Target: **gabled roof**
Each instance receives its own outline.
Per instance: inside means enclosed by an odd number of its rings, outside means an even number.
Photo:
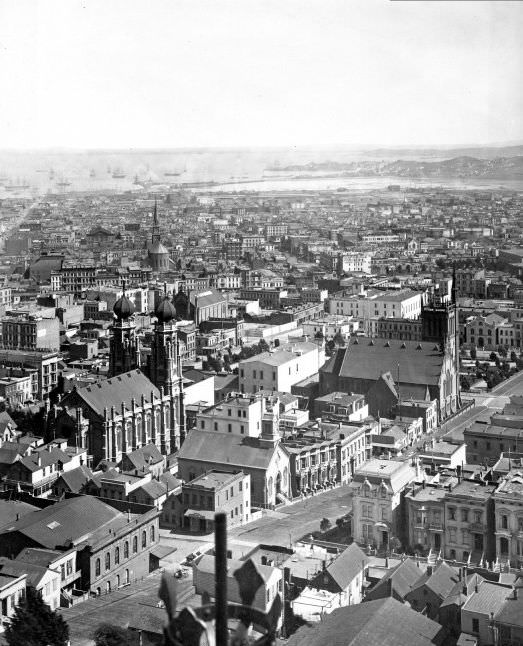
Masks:
[[[18,464],[23,465],[28,470],[32,472],[38,471],[41,468],[57,464],[60,462],[63,464],[70,462],[72,458],[58,448],[54,448],[51,450],[42,450],[36,451],[27,456],[21,458]]]
[[[41,581],[48,574],[48,568],[36,564],[23,562],[16,560],[12,560],[5,557],[0,557],[0,573],[6,575],[18,577],[24,574],[27,574],[27,585],[37,589]]]
[[[412,559],[406,559],[388,572],[368,593],[367,598],[372,599],[376,599],[391,596],[391,591],[396,594],[399,598],[404,599],[414,583],[419,580],[421,571]]]
[[[150,443],[133,451],[130,453],[126,454],[126,459],[132,464],[135,469],[143,470],[151,464],[157,464],[163,462],[163,457],[159,450],[155,444]]]
[[[381,339],[373,339],[365,337],[358,337],[351,341],[347,347],[340,348],[332,358],[320,369],[320,373],[330,373],[341,377],[372,380],[378,379],[380,375],[386,372],[397,374],[399,364],[400,384],[420,384],[439,385],[444,356],[434,343]]]
[[[288,643],[289,646],[426,646],[435,644],[443,627],[391,597],[340,608],[329,614],[320,622],[311,627],[300,628],[291,638]]]
[[[355,577],[362,572],[369,560],[365,554],[356,543],[352,543],[327,567],[327,571],[339,588],[340,591],[344,591],[350,584]]]
[[[167,487],[165,483],[156,480],[152,480],[144,484],[137,489],[145,492],[151,499],[155,500],[167,493]]]
[[[131,402],[133,397],[140,406],[142,393],[146,402],[151,402],[151,391],[156,399],[160,399],[160,391],[146,376],[141,370],[136,369],[95,384],[84,387],[70,393],[62,400],[65,406],[75,395],[81,398],[98,415],[103,416],[105,407],[110,411],[112,405],[119,414],[121,411],[121,404],[125,403],[127,410],[131,410]]]
[[[68,487],[69,491],[76,493],[80,493],[83,488],[93,477],[91,469],[84,465],[80,465],[79,467],[66,472],[62,473],[56,484],[61,480]]]
[[[10,416],[7,411],[1,411],[0,414],[0,433],[1,433],[5,430],[8,425],[13,429],[14,429],[18,428],[16,423]]]
[[[216,464],[263,469],[268,467],[276,451],[276,447],[269,444],[259,444],[257,439],[234,434],[209,431],[200,431],[196,429],[192,429],[185,440],[178,453],[178,460],[190,460],[208,462],[212,464]]]
[[[58,547],[68,546],[79,539],[95,543],[100,538],[107,536],[109,528],[116,531],[128,523],[127,515],[120,512],[92,496],[80,496],[61,501],[43,509],[28,514],[4,529],[2,533],[15,532],[28,538],[36,545],[46,548],[54,549]]]
[[[450,594],[456,584],[459,580],[456,571],[443,560],[433,571],[427,570],[411,588],[411,592],[414,592],[422,587],[426,587],[443,600]]]

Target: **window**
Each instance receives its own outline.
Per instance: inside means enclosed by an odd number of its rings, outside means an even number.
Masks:
[[[230,409],[228,409],[228,416],[230,417],[232,414],[232,410]]]
[[[115,555],[114,559],[115,565],[118,565],[120,561],[120,551],[119,547],[116,547],[115,551]]]
[[[110,570],[111,565],[110,561],[111,561],[109,552],[107,552],[105,556],[105,569],[106,571]]]
[[[475,618],[473,618],[472,621],[472,632],[477,633],[479,633],[479,619]]]
[[[461,518],[462,522],[468,522],[468,510],[466,509],[462,509],[461,512]]]
[[[66,564],[66,570],[67,576],[71,575],[73,571],[73,559],[69,559]]]
[[[155,540],[155,528],[156,527],[152,526],[150,528],[150,541],[152,544]]]
[[[239,491],[241,492],[243,489],[243,484],[241,480],[239,483]]]
[[[147,543],[147,541],[146,530],[142,531],[142,548],[145,548]]]
[[[95,562],[95,576],[100,576],[100,573],[101,565],[99,557]]]
[[[501,518],[501,525],[502,529],[508,529],[508,516],[504,515],[502,515]]]
[[[218,429],[218,423],[216,422],[214,422],[214,430],[217,431]]]
[[[518,531],[523,532],[523,517],[519,517],[521,518],[518,518]]]
[[[134,536],[133,539],[133,554],[136,554],[138,550],[138,540],[137,536]]]
[[[456,509],[451,507],[450,509],[449,507],[449,519],[452,520],[456,520]]]
[[[129,556],[129,544],[127,540],[124,544],[124,558],[126,558],[126,560]]]
[[[204,429],[205,427],[205,421],[203,420],[201,420],[201,429]]]
[[[482,512],[480,511],[474,511],[474,523],[481,523],[482,519]]]

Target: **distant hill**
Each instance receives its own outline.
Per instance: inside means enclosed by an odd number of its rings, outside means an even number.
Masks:
[[[461,155],[453,158],[435,161],[400,159],[391,162],[381,161],[337,162],[330,161],[322,162],[313,162],[303,165],[293,165],[270,170],[301,172],[333,172],[351,176],[394,176],[410,178],[478,178],[501,179],[518,179],[523,178],[523,156],[497,157],[490,159],[486,159],[465,155]]]

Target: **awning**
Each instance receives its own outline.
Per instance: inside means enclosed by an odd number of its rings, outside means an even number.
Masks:
[[[204,519],[209,520],[214,520],[215,512],[211,510],[199,510],[187,509],[184,514],[185,517],[192,517]]]
[[[175,547],[164,545],[156,545],[151,549],[150,554],[155,557],[159,559],[164,558],[177,550],[177,548]]]

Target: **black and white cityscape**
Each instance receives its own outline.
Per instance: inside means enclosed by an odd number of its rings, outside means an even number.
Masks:
[[[0,530],[0,646],[517,646],[523,644],[523,114],[522,2],[457,2],[270,0],[48,0],[0,0]]]

